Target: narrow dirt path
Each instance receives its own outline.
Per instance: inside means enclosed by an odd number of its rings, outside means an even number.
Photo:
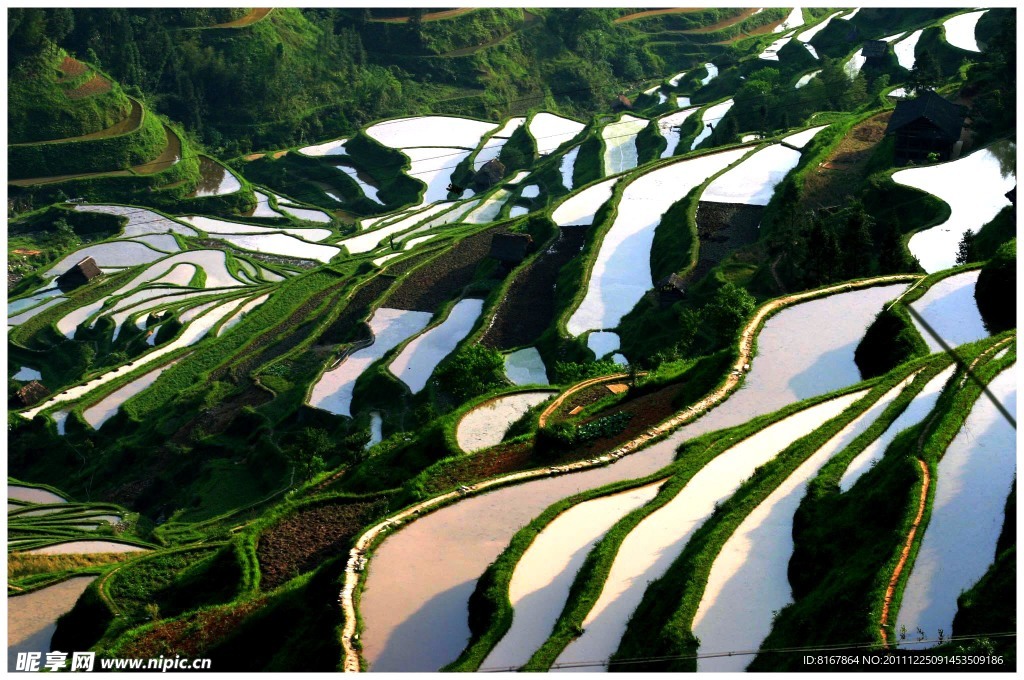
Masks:
[[[891,576],[884,598],[879,630],[884,648],[889,648],[888,632],[886,629],[889,624],[889,616],[892,597],[909,555],[914,539],[923,516],[931,480],[930,474],[927,464],[918,457],[917,461],[922,473],[923,481],[919,498],[917,513],[908,533],[898,562]],[[929,421],[922,433],[927,432],[931,422]],[[919,438],[919,445],[923,442]]]
[[[540,427],[544,427],[551,414],[563,403],[565,399],[581,390],[596,384],[630,377],[628,373],[618,373],[615,374],[600,376],[577,383],[566,390],[541,413],[538,419],[538,423]]]
[[[627,15],[614,19],[612,23],[625,23],[652,16],[671,14],[691,13],[704,8],[669,8],[667,9],[654,9]]]
[[[273,8],[256,8],[250,9],[247,14],[235,20],[210,26],[207,28],[239,28],[251,25],[263,19],[273,11]]]
[[[455,9],[426,13],[420,19],[424,22],[456,17],[474,11],[478,8],[457,8]],[[411,20],[412,16],[405,16],[401,17],[393,17],[373,19],[374,22],[393,23],[407,23]]]
[[[688,34],[701,34],[714,32],[740,23],[758,12],[758,8],[751,8],[745,10],[740,14],[700,28],[681,31],[681,33]]]
[[[889,283],[918,280],[922,275],[904,274],[878,277],[834,285],[826,288],[793,294],[771,300],[763,304],[745,326],[738,340],[738,358],[721,386],[696,403],[611,452],[595,458],[555,468],[543,468],[530,470],[490,479],[472,486],[431,498],[409,507],[371,527],[359,537],[351,551],[345,570],[344,584],[338,598],[344,616],[341,639],[344,654],[343,667],[345,672],[360,672],[360,656],[355,646],[357,621],[354,598],[363,571],[367,564],[367,553],[381,535],[421,515],[462,496],[481,493],[505,485],[558,473],[569,473],[605,464],[642,448],[652,440],[660,437],[697,418],[706,411],[727,398],[739,385],[753,355],[755,337],[763,323],[777,311],[792,304],[843,292]]]

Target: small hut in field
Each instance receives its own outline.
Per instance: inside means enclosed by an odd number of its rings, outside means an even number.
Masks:
[[[930,90],[925,90],[918,97],[899,101],[889,121],[885,134],[895,136],[895,154],[897,161],[902,162],[926,160],[930,154],[935,153],[940,161],[949,160],[954,147],[960,138],[965,115],[965,108],[950,101]]]
[[[88,283],[97,277],[102,275],[102,272],[93,258],[91,256],[83,259],[62,275],[57,280],[58,286],[63,289],[74,288]]]
[[[890,46],[889,43],[883,40],[868,40],[863,43],[862,50],[862,55],[865,59],[865,66],[884,66],[888,55]]]
[[[16,400],[21,406],[28,407],[36,404],[50,395],[50,391],[38,381],[33,380],[19,389],[16,393]]]

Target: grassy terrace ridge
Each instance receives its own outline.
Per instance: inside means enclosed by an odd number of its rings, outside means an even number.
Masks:
[[[762,305],[737,336],[737,358],[731,371],[714,391],[678,414],[612,452],[594,460],[567,466],[567,471],[610,463],[614,458],[632,453],[667,436],[669,432],[690,421],[722,402],[742,381],[743,367],[753,355],[756,335],[768,318],[791,304],[840,292],[897,281],[915,280],[917,275],[897,275],[850,282],[776,299]],[[364,555],[369,557],[375,548],[386,536],[386,532],[394,526],[424,513],[436,510],[460,499],[463,495],[455,490],[411,505],[368,529],[359,536],[350,555],[340,598],[344,614],[344,629],[342,635],[342,643],[345,653],[343,664],[345,669],[359,670],[362,660],[352,639],[361,624],[357,616],[356,604],[363,585],[356,566]],[[517,483],[550,474],[547,467],[498,477],[477,484],[470,493],[476,493],[508,484]]]
[[[138,100],[130,98],[132,109],[127,119],[128,123],[137,122],[135,127],[122,130],[124,121],[102,131],[85,136],[8,146],[8,160],[11,179],[22,180],[26,185],[42,183],[48,178],[126,169],[154,160],[168,145],[169,136],[164,133],[164,126],[155,114],[146,110]]]

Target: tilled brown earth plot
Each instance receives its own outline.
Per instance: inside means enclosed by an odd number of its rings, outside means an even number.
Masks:
[[[518,274],[503,300],[499,303],[492,323],[481,339],[481,345],[497,349],[509,349],[534,343],[553,321],[556,312],[554,290],[560,271],[582,248],[587,227],[563,227],[557,240],[552,246]]]
[[[434,312],[446,302],[454,298],[472,281],[477,267],[488,255],[494,233],[501,230],[499,226],[464,238],[450,249],[411,272],[383,303],[383,307],[408,310]]]
[[[759,224],[765,207],[761,206],[700,201],[696,217],[699,240],[699,255],[697,264],[689,278],[694,283],[702,278],[730,254],[757,241]]]
[[[269,591],[296,576],[314,568],[330,557],[343,553],[352,537],[356,535],[365,524],[384,511],[386,501],[380,500],[358,503],[335,503],[304,509],[281,521],[261,536],[257,548],[257,553],[261,574],[260,586],[263,591]]]

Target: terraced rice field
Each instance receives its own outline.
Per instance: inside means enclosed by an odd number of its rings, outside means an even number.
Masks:
[[[635,168],[638,162],[638,154],[636,142],[636,135],[650,124],[649,120],[625,114],[615,122],[605,126],[602,130],[602,138],[605,144],[604,161],[604,175],[616,174]]]
[[[893,181],[934,195],[948,204],[951,211],[950,217],[942,223],[914,234],[908,242],[908,248],[927,272],[931,273],[954,266],[958,245],[965,231],[970,229],[977,233],[983,225],[991,221],[1002,208],[1010,204],[1005,194],[1017,184],[1013,167],[1005,167],[1000,158],[1013,153],[1016,145],[1012,142],[1000,142],[992,147],[978,150],[955,161],[924,167],[901,170],[892,174]]]
[[[469,634],[466,618],[466,604],[478,577],[520,527],[558,499],[618,480],[642,477],[667,465],[680,443],[700,433],[738,424],[797,400],[859,382],[860,374],[853,361],[853,348],[883,302],[893,299],[906,286],[898,285],[865,289],[804,303],[781,312],[768,320],[758,338],[758,355],[741,391],[737,391],[722,405],[645,450],[642,455],[626,457],[611,465],[569,475],[536,480],[471,497],[421,518],[386,539],[376,551],[359,607],[366,627],[362,637],[363,655],[375,671],[435,670],[457,658]],[[414,558],[418,567],[412,580],[406,565]],[[825,332],[808,333],[811,327]]]
[[[577,136],[586,127],[582,123],[546,112],[540,112],[531,117],[527,127],[537,144],[537,151],[540,156],[548,155],[565,143]]]
[[[523,392],[495,398],[471,410],[460,420],[456,430],[458,444],[463,451],[470,453],[499,444],[510,426],[526,413],[529,409],[546,401],[558,392],[552,391],[538,391],[534,392]]]
[[[943,24],[946,42],[955,47],[971,52],[981,52],[975,36],[976,26],[981,17],[988,9],[958,15],[948,20]]]
[[[95,576],[72,578],[62,582],[28,594],[8,598],[8,668],[15,668],[18,652],[38,652],[45,660],[45,654],[50,651],[50,643],[56,628],[57,619],[71,609],[84,591],[96,578]]]
[[[729,99],[709,107],[702,113],[701,120],[702,130],[693,141],[690,148],[692,150],[697,149],[703,141],[710,137],[714,126],[718,125],[734,104],[733,99]]]
[[[941,338],[947,346],[953,347],[985,338],[988,334],[974,298],[974,293],[980,271],[976,270],[947,277],[936,283],[919,299],[909,304],[932,330],[930,332],[915,315],[912,320],[931,351],[939,352],[945,349],[934,336]]]
[[[422,390],[436,367],[467,336],[479,317],[483,307],[483,299],[462,299],[453,307],[444,321],[419,335],[402,349],[399,355],[389,364],[388,370],[402,381],[414,395]]]
[[[534,347],[527,347],[508,354],[505,359],[505,369],[506,375],[511,382],[516,385],[549,384],[545,365],[539,351]]]
[[[339,415],[351,416],[352,398],[356,380],[371,365],[395,347],[423,330],[430,321],[431,313],[381,308],[375,311],[368,323],[373,336],[373,343],[353,353],[341,361],[339,365],[325,372],[313,386],[307,402],[312,406]]]
[[[934,646],[934,642],[919,644],[915,642],[915,631],[921,630],[930,641],[954,632],[953,620],[958,608],[958,597],[982,578],[995,556],[997,542],[1005,517],[1004,508],[1016,471],[1015,426],[1002,416],[987,395],[982,394],[973,407],[963,426],[940,460],[935,477],[935,493],[931,515],[904,591],[895,628],[909,631],[906,647],[913,649]],[[1013,414],[1016,410],[1016,374],[1013,368],[1001,372],[989,385],[993,397]]]
[[[923,33],[923,29],[919,29],[895,44],[893,50],[901,67],[909,70],[913,69],[916,59],[916,47],[920,38]]]
[[[540,533],[517,564],[509,589],[509,598],[515,611],[513,625],[482,663],[484,669],[513,669],[524,665],[549,635],[562,608],[568,599],[573,578],[591,549],[620,518],[654,499],[661,485],[661,481],[639,488],[581,503],[561,514]]]
[[[617,217],[605,235],[591,272],[586,295],[567,322],[567,330],[575,336],[587,331],[614,328],[652,286],[650,255],[655,231],[665,212],[675,203],[714,174],[734,163],[747,153],[747,149],[738,149],[681,161],[658,168],[635,179],[623,190]]]
[[[660,155],[661,159],[670,157],[676,153],[678,145],[680,141],[680,126],[694,113],[699,109],[696,108],[690,108],[658,118],[656,122],[660,134],[666,139],[666,148]]]
[[[756,468],[768,462],[797,439],[810,433],[851,405],[866,393],[856,392],[797,413],[768,427],[721,454],[701,469],[670,502],[643,520],[624,540],[604,584],[604,588],[583,623],[584,633],[569,644],[556,660],[556,664],[569,664],[608,658],[617,648],[629,618],[641,599],[648,583],[664,573],[695,531],[714,511],[716,505],[727,499]]]

